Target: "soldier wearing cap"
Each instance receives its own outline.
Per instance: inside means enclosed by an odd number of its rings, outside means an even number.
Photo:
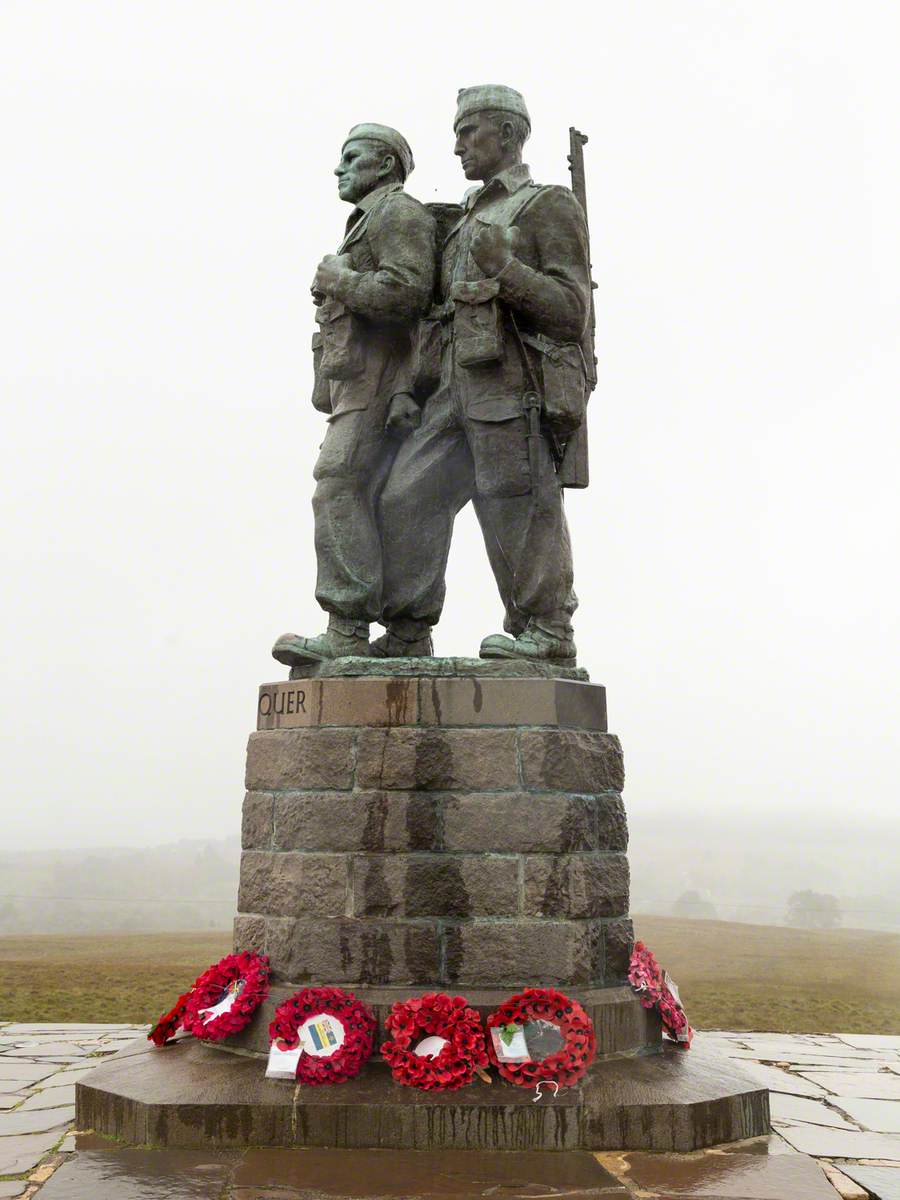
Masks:
[[[473,499],[505,610],[505,635],[488,636],[481,644],[481,657],[521,658],[574,666],[576,653],[570,620],[575,607],[570,541],[556,468],[565,441],[584,417],[586,371],[580,344],[589,319],[591,287],[586,216],[569,188],[535,185],[521,155],[531,124],[523,97],[511,88],[491,85],[460,90],[455,123],[456,151],[467,179],[483,181],[466,195],[463,214],[443,245],[440,290],[444,328],[440,385],[425,402],[420,427],[402,444],[381,498],[385,608],[383,618],[391,653],[428,653],[430,629],[440,617],[445,592],[444,575],[456,512]]]
[[[414,165],[410,146],[398,131],[379,124],[362,124],[350,129],[336,170],[339,197],[354,206],[339,250],[321,261],[312,284],[318,330],[313,339],[315,374],[313,405],[328,414],[328,427],[314,470],[316,485],[313,501],[317,563],[316,599],[329,615],[328,631],[314,638],[284,634],[272,648],[275,659],[292,666],[346,655],[369,654],[369,624],[380,617],[382,605],[382,556],[376,517],[376,502],[400,442],[395,433],[415,421],[403,396],[392,409],[392,397],[403,385],[417,320],[432,301],[435,269],[434,222],[423,206],[402,189]]]

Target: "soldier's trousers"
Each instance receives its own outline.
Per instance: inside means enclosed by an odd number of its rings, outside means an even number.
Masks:
[[[516,636],[532,621],[550,634],[571,637],[571,617],[577,603],[574,593],[570,537],[547,440],[539,438],[539,491],[532,497],[526,417],[506,399],[467,404],[465,412],[455,388],[446,386],[426,402],[421,427],[402,442],[379,504],[384,556],[384,624],[409,640],[439,620],[445,596],[445,572],[456,513],[473,499],[488,554],[506,612],[504,627]]]
[[[314,470],[316,485],[313,500],[317,562],[316,598],[326,612],[364,624],[380,619],[382,604],[382,548],[375,515],[377,500],[397,451],[398,439],[384,431],[385,403],[376,401],[364,409],[346,412],[331,418]]]

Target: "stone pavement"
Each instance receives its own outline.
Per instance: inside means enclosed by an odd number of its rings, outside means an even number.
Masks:
[[[40,1196],[42,1200],[308,1200],[321,1196],[382,1198],[419,1196],[458,1200],[484,1196],[522,1198],[550,1196],[725,1200],[848,1200],[900,1200],[900,1037],[747,1033],[703,1033],[697,1038],[710,1039],[771,1089],[772,1136],[690,1155],[631,1153],[522,1153],[280,1150],[216,1151],[152,1150],[124,1147],[86,1133],[72,1133],[75,1081],[107,1055],[145,1033],[145,1027],[122,1025],[0,1024],[0,1198]]]

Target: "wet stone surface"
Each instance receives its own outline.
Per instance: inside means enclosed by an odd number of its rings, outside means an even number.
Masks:
[[[640,1197],[644,1200],[818,1200],[900,1199],[900,1099],[900,1037],[699,1033],[698,1051],[707,1043],[771,1088],[772,1135],[693,1154],[424,1151],[275,1149],[232,1151],[128,1148],[89,1134],[71,1132],[74,1083],[106,1057],[116,1054],[139,1070],[148,1051],[141,1027],[0,1024],[0,1199],[109,1200],[314,1200],[318,1197],[439,1197],[443,1200],[482,1197]]]

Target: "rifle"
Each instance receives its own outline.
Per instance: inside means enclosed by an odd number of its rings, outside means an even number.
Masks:
[[[589,481],[588,445],[586,413],[582,425],[569,437],[558,473],[560,486],[572,488],[587,488]],[[574,127],[570,127],[568,163],[572,182],[572,190],[584,211],[586,226],[588,219],[583,147],[589,138]],[[596,322],[593,289],[597,286],[592,282],[589,325],[582,339],[582,350],[587,371],[587,387],[589,392],[595,389],[597,381],[597,361],[595,353],[595,328]]]

